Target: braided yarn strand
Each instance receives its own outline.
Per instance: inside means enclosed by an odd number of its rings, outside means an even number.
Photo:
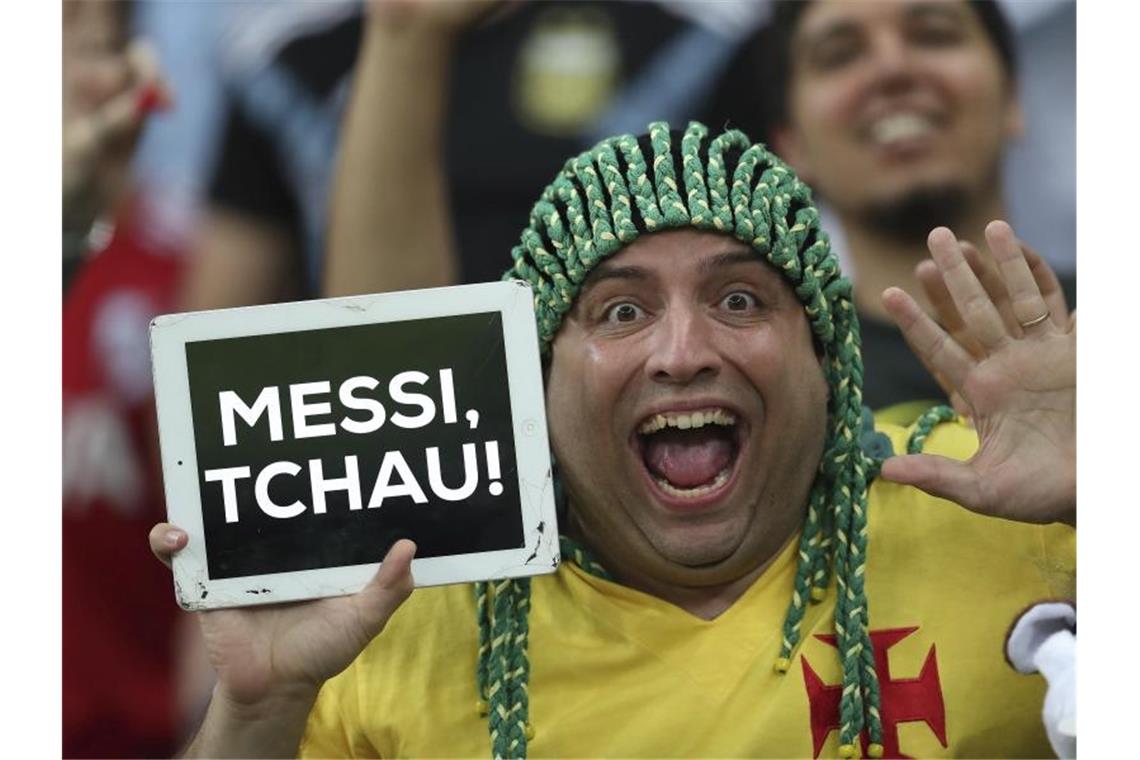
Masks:
[[[560,535],[560,550],[563,558],[571,560],[589,574],[605,580],[613,580],[611,576],[587,548],[565,535]]]
[[[800,629],[808,603],[823,600],[834,576],[836,593],[835,627],[843,674],[840,710],[840,754],[852,757],[865,730],[871,756],[882,753],[881,695],[869,635],[869,611],[864,582],[868,552],[867,491],[881,463],[860,448],[863,373],[859,331],[850,282],[842,277],[807,186],[777,157],[736,129],[711,137],[706,127],[693,121],[679,138],[664,122],[649,124],[647,138],[624,135],[608,139],[567,162],[533,208],[529,225],[512,251],[513,266],[503,277],[523,279],[533,287],[540,348],[545,355],[591,269],[645,233],[687,227],[726,233],[750,245],[757,255],[785,277],[800,300],[819,349],[829,393],[824,450],[808,498],[791,597],[784,621],[777,670],[785,672],[801,639]],[[488,592],[476,592],[480,619],[479,690],[487,705],[493,752],[497,757],[522,756],[526,749],[527,704],[526,621],[530,587],[518,581],[500,581]],[[563,537],[562,554],[588,572],[604,577],[604,569],[581,547]]]
[[[941,423],[955,419],[956,413],[950,406],[940,405],[929,409],[917,419],[914,425],[914,429],[908,439],[907,454],[918,454],[922,452],[926,440],[934,427]]]
[[[515,579],[474,583],[479,637],[479,644],[476,674],[479,697],[476,707],[481,716],[487,717],[493,758],[520,758],[526,756],[527,742],[535,736],[529,720],[529,693],[528,624],[530,601],[530,579]],[[559,537],[561,554],[590,574],[611,581],[607,571],[584,546],[564,535]]]
[[[476,671],[480,698],[477,704],[481,714],[486,711],[493,758],[525,758],[530,735],[528,683],[529,677],[529,661],[527,656],[530,579],[504,579],[498,581],[475,584],[480,648]]]

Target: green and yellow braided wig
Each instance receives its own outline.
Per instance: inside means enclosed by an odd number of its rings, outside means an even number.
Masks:
[[[864,587],[867,545],[867,490],[883,458],[860,447],[865,425],[862,403],[863,370],[858,326],[850,282],[842,277],[807,186],[779,158],[735,129],[709,140],[706,126],[692,121],[681,136],[660,121],[649,126],[648,136],[619,135],[569,160],[535,204],[519,244],[512,250],[514,265],[503,277],[526,280],[533,288],[541,348],[545,354],[592,268],[643,234],[677,228],[693,228],[728,234],[743,242],[788,279],[801,302],[823,356],[823,367],[829,391],[826,445],[810,493],[776,670],[785,673],[799,638],[806,602],[823,600],[834,574],[837,597],[834,622],[843,669],[840,739],[841,756],[854,757],[860,732],[867,731],[870,756],[882,756],[880,693],[868,631],[868,607]],[[495,758],[524,757],[533,731],[528,719],[527,615],[530,597],[529,579],[476,583],[476,602],[479,621],[478,684],[481,710],[487,713],[493,754]],[[562,554],[588,572],[605,577],[605,572],[584,548],[563,537]],[[919,426],[929,432],[935,416]]]

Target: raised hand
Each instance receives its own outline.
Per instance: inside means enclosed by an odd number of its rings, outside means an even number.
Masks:
[[[934,310],[934,317],[953,339],[977,359],[985,358],[985,351],[970,334],[958,311],[942,277],[941,271],[932,259],[925,259],[915,267],[915,275]],[[1010,335],[1020,336],[1022,332],[1010,304],[1009,294],[995,261],[982,253],[969,242],[959,241],[963,255],[998,310]],[[1018,241],[1034,279],[1049,310],[1054,323],[1063,328],[1068,324],[1070,313],[1058,278],[1042,257],[1025,243]],[[968,407],[943,376],[927,364],[927,369],[931,372],[959,414],[970,416]],[[918,358],[925,361],[921,353]]]
[[[293,603],[203,611],[198,616],[210,663],[216,671],[222,696],[236,705],[252,705],[280,694],[304,694],[314,696],[322,683],[348,666],[381,629],[400,604],[411,594],[413,586],[410,566],[416,547],[410,540],[400,540],[389,551],[375,577],[356,595]],[[154,526],[149,537],[152,552],[169,567],[172,556],[187,545],[187,533],[166,523]]]
[[[1064,302],[1038,267],[1037,277],[1009,224],[995,220],[985,231],[997,268],[981,276],[990,280],[988,290],[968,261],[962,245],[947,228],[936,228],[927,239],[936,271],[919,276],[939,313],[947,327],[943,329],[903,291],[893,287],[883,293],[883,302],[914,352],[937,376],[978,430],[981,447],[967,463],[929,454],[888,458],[881,471],[885,479],[915,486],[980,513],[1027,522],[1075,522],[1075,420],[1076,322],[1063,312]],[[942,297],[935,279],[939,280],[949,301]]]
[[[374,22],[400,27],[414,25],[430,26],[444,32],[458,32],[473,25],[480,19],[489,14],[497,7],[504,7],[509,4],[498,0],[369,0],[367,7],[368,18]]]
[[[168,108],[173,100],[162,78],[153,52],[141,41],[126,42],[120,35],[126,21],[115,3],[65,3],[63,17],[63,192],[65,229],[83,229],[115,200],[125,183],[135,143],[146,119],[152,111]]]

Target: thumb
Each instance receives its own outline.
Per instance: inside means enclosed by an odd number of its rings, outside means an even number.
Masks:
[[[977,477],[968,464],[942,456],[926,454],[894,456],[884,461],[880,477],[893,482],[916,487],[932,496],[949,500],[973,511],[986,512]]]
[[[159,523],[152,527],[148,536],[148,540],[150,548],[155,557],[161,561],[167,568],[171,568],[172,559],[175,554],[186,546],[188,542],[188,536],[185,531],[169,523]]]
[[[417,549],[415,543],[407,539],[401,539],[392,546],[383,560],[377,573],[362,590],[352,597],[353,603],[357,610],[361,624],[366,628],[369,635],[374,636],[380,632],[396,609],[409,597],[413,590],[414,584],[411,572],[411,563]]]

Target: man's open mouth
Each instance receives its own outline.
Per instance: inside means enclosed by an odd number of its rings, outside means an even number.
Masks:
[[[734,413],[718,406],[691,411],[658,413],[648,418],[638,426],[636,438],[644,467],[651,480],[665,495],[679,499],[693,500],[713,494],[725,486],[732,477],[741,447],[740,426]]]

